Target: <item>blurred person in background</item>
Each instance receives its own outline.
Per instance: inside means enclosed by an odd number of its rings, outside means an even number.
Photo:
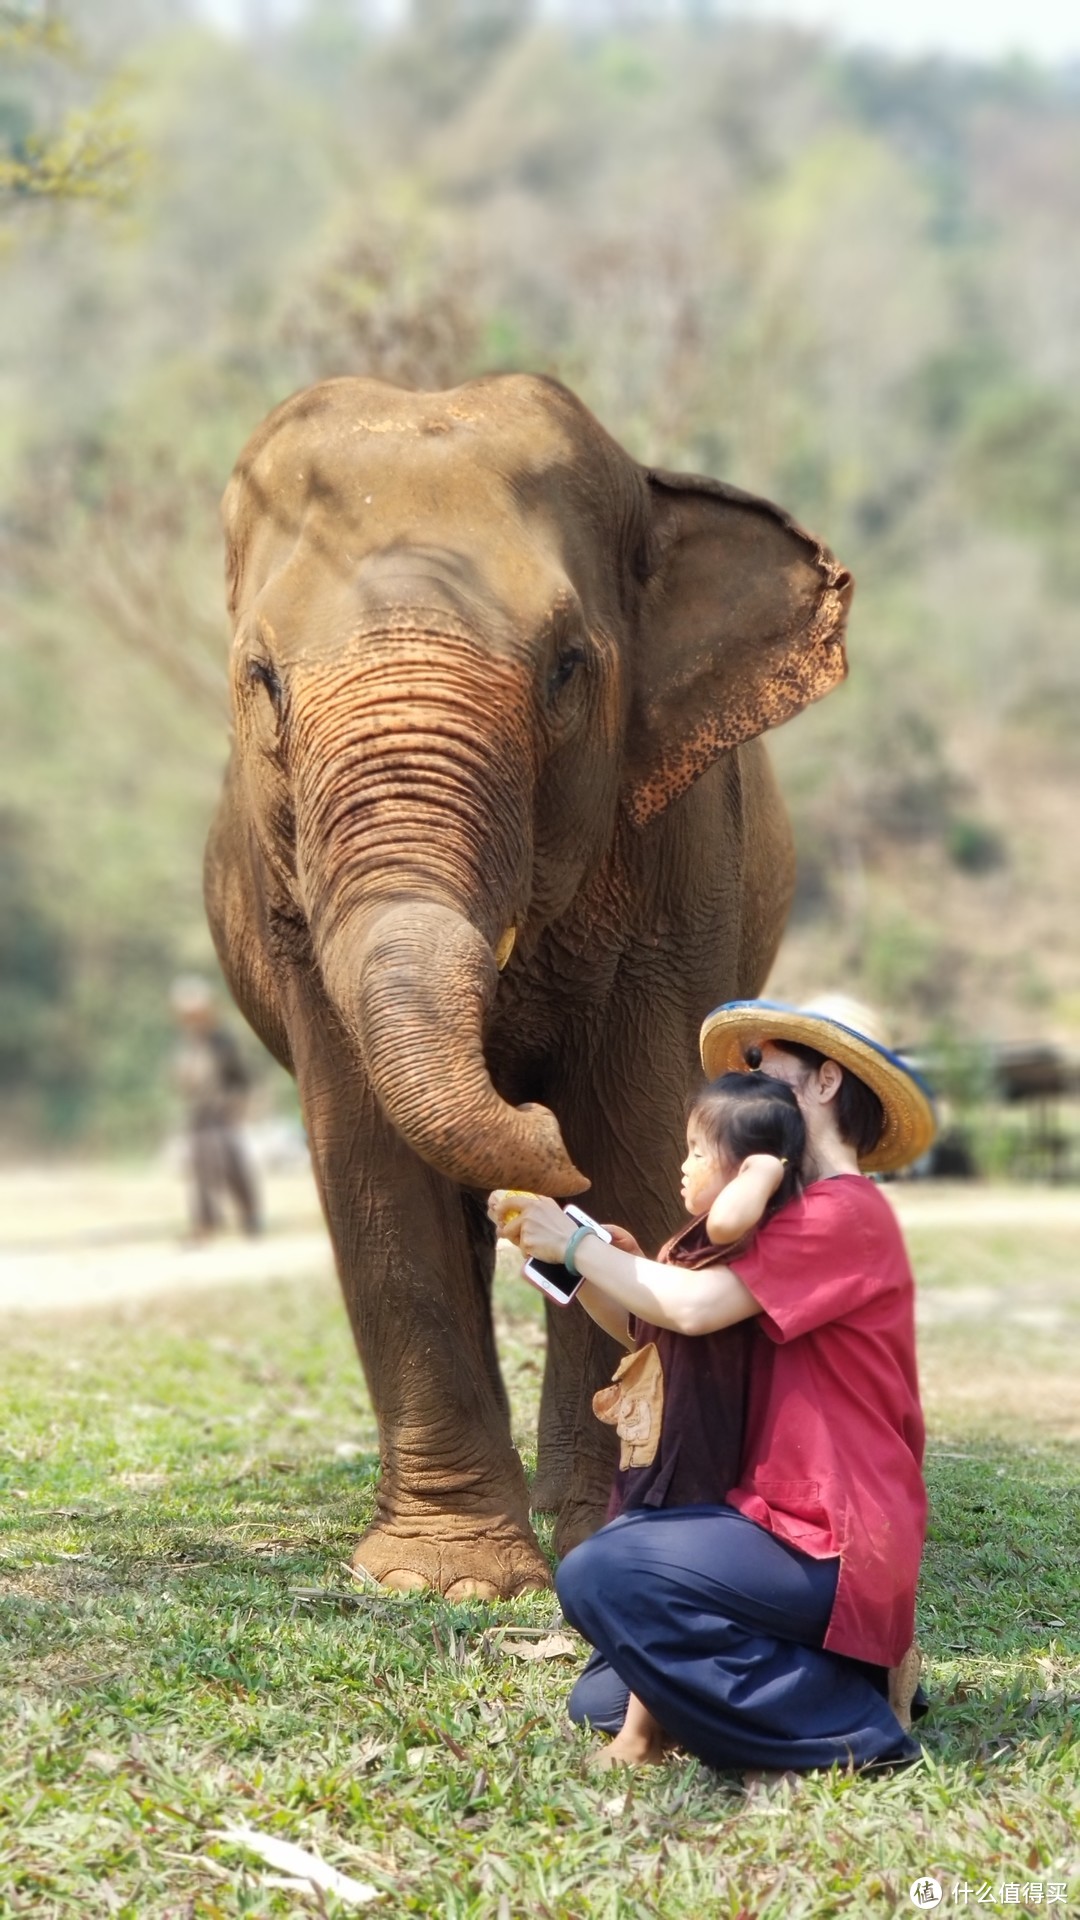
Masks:
[[[251,1088],[251,1075],[235,1038],[220,1021],[211,984],[197,975],[175,979],[170,990],[170,1006],[180,1037],[172,1062],[172,1082],[185,1107],[185,1131],[191,1191],[191,1238],[203,1240],[223,1225],[221,1195],[228,1194],[236,1206],[244,1232],[258,1234],[261,1224],[259,1192],[251,1162],[240,1131]]]

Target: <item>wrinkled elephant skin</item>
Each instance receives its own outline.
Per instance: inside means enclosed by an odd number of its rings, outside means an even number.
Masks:
[[[850,577],[779,509],[716,482],[639,467],[566,389],[547,379],[501,375],[430,395],[351,378],[319,384],[278,407],[245,448],[224,498],[232,644],[233,754],[207,854],[207,901],[217,949],[238,1004],[271,1051],[295,1073],[346,1303],[380,1425],[381,1471],[376,1514],[356,1559],[387,1585],[504,1596],[549,1578],[529,1523],[527,1485],[512,1437],[489,1311],[494,1249],[483,1197],[495,1184],[571,1195],[591,1187],[589,1207],[654,1247],[678,1224],[682,1118],[702,1015],[720,1000],[759,991],[778,943],[794,883],[790,833],[759,737],[840,680]],[[559,1508],[557,1546],[564,1551],[601,1519],[612,1466],[611,1435],[590,1408],[617,1355],[581,1309],[551,1310],[534,1504]]]

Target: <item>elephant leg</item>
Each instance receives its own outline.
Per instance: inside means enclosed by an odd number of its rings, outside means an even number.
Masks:
[[[537,1470],[532,1490],[533,1511],[558,1513],[557,1548],[560,1558],[603,1523],[617,1457],[615,1430],[596,1419],[591,1405],[594,1393],[609,1382],[622,1350],[576,1305],[565,1308],[547,1303],[547,1351],[538,1428]]]
[[[655,956],[641,956],[624,990],[610,997],[605,1009],[605,1034],[597,1036],[587,1056],[584,1045],[563,1048],[564,1059],[583,1062],[578,1076],[545,1091],[559,1117],[567,1144],[593,1182],[585,1204],[590,1215],[627,1226],[650,1258],[686,1219],[679,1196],[679,1168],[685,1153],[685,1100],[697,1077],[698,1007],[709,1004],[707,990],[685,982],[676,987],[675,956],[660,949]],[[566,1309],[554,1308],[542,1404],[541,1435],[534,1503],[557,1506],[555,1548],[560,1559],[604,1522],[617,1456],[616,1435],[592,1411],[593,1393],[609,1381],[622,1351],[575,1303]]]
[[[623,970],[623,987],[605,1003],[605,1034],[593,1040],[594,1071],[546,1089],[545,1097],[559,1115],[569,1152],[590,1176],[589,1212],[627,1225],[650,1256],[685,1220],[679,1196],[679,1168],[685,1149],[685,1102],[690,1089],[700,1082],[698,1030],[705,1011],[727,998],[760,992],[783,930],[794,884],[793,839],[775,775],[763,744],[755,740],[718,764],[708,777],[713,795],[702,841],[732,845],[738,852],[714,886],[725,923],[707,919],[679,931],[675,944],[642,951]],[[603,1520],[615,1458],[615,1435],[592,1414],[592,1394],[610,1376],[618,1351],[583,1315],[582,1310],[549,1310],[549,1348],[541,1410],[538,1468],[533,1496],[534,1507],[557,1510],[556,1549],[561,1556]],[[589,1052],[583,1042],[563,1048],[564,1059],[583,1064]]]
[[[538,1462],[532,1497],[534,1511],[556,1511],[555,1550],[560,1559],[604,1523],[618,1454],[615,1430],[597,1419],[592,1404],[595,1392],[609,1383],[624,1350],[591,1320],[579,1303],[548,1307],[548,1342],[538,1433]],[[636,1111],[626,1110],[622,1127],[617,1093],[605,1091],[598,1079],[590,1084],[586,1108],[582,1086],[553,1090],[550,1098],[564,1126],[564,1137],[576,1139],[592,1184],[585,1205],[592,1216],[628,1225],[648,1253],[654,1252],[672,1229],[672,1201],[663,1198],[668,1184],[677,1196],[682,1090],[674,1104],[671,1139],[666,1139],[646,1105]],[[638,1158],[634,1143],[645,1128],[650,1142]],[[642,1088],[643,1101],[657,1098],[654,1084]]]
[[[507,1403],[495,1352],[490,1303],[495,1240],[480,1203],[418,1159],[386,1120],[339,1031],[314,1016],[292,1028],[302,1101],[319,1189],[334,1246],[345,1302],[378,1420],[381,1464],[375,1518],[356,1549],[355,1563],[394,1589],[433,1588],[450,1596],[504,1597],[550,1583],[550,1572],[529,1525],[526,1477],[511,1438]]]

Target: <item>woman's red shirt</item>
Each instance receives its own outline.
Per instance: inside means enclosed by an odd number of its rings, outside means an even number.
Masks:
[[[913,1278],[893,1209],[878,1188],[860,1175],[842,1175],[814,1182],[758,1232],[749,1249],[729,1262],[763,1310],[754,1323],[746,1433],[739,1481],[727,1501],[788,1544],[816,1558],[839,1555],[841,1563],[836,1597],[824,1645],[832,1651],[887,1667],[898,1663],[914,1638],[915,1593],[927,1519],[922,1467],[925,1434],[916,1378]]]

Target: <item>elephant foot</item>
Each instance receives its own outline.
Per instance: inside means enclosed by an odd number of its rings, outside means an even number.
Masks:
[[[605,1524],[607,1503],[606,1499],[602,1501],[590,1500],[567,1501],[560,1509],[554,1536],[554,1548],[557,1559],[561,1560]]]
[[[551,1588],[550,1569],[534,1539],[514,1526],[487,1525],[481,1519],[470,1532],[462,1525],[450,1532],[435,1530],[434,1524],[410,1533],[403,1524],[373,1527],[361,1538],[353,1557],[353,1566],[364,1569],[386,1587],[398,1591],[433,1590],[452,1600],[509,1598],[527,1590]]]

